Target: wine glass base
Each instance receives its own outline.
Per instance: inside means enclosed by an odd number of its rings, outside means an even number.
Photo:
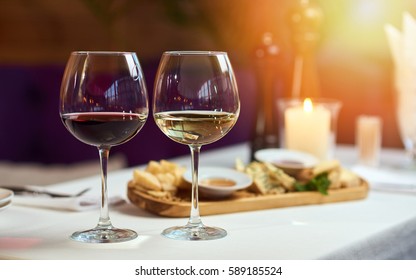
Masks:
[[[166,229],[162,232],[162,235],[168,238],[179,240],[213,240],[222,238],[226,236],[227,232],[223,229],[215,227],[210,227],[202,225],[203,226],[191,226],[187,225],[185,226],[177,226]]]
[[[132,230],[124,229],[120,229],[112,227],[113,228],[94,228],[89,230],[81,231],[76,232],[72,234],[70,238],[76,241],[88,243],[115,243],[129,241],[134,239],[138,236],[136,232]]]

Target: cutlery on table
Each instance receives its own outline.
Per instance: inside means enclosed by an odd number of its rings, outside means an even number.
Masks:
[[[408,193],[412,193],[416,194],[416,184],[404,183],[392,183],[382,182],[372,181],[374,182],[370,182],[372,189],[382,191],[397,192]]]
[[[46,190],[42,189],[38,189],[37,187],[28,186],[20,185],[4,185],[6,186],[1,186],[2,188],[7,189],[13,191],[15,195],[46,195],[50,197],[57,198],[74,197],[78,197],[84,194],[90,190],[90,188],[83,189],[83,190],[75,194],[68,194],[51,191]]]

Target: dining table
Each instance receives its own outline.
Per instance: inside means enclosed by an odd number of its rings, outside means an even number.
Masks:
[[[127,196],[127,184],[132,179],[134,170],[143,169],[145,165],[135,166],[109,172],[108,177],[109,197],[118,196],[123,200],[110,206],[111,220],[116,227],[133,229],[139,236],[131,241],[116,243],[85,243],[71,240],[70,235],[75,231],[94,227],[99,215],[99,208],[76,211],[48,207],[48,205],[31,206],[12,202],[11,206],[0,212],[0,259],[13,260],[216,260],[361,260],[416,259],[416,169],[406,165],[408,157],[402,148],[382,148],[379,167],[368,167],[359,165],[356,146],[339,144],[335,150],[335,158],[339,160],[343,167],[357,172],[369,185],[367,196],[361,199],[329,203],[294,206],[202,216],[203,224],[216,226],[226,229],[228,235],[221,239],[205,241],[180,241],[167,238],[160,234],[167,227],[186,224],[187,218],[164,217],[149,212],[132,203]],[[223,147],[201,151],[200,166],[235,167],[236,158],[248,163],[250,159],[250,144],[243,142]],[[75,193],[89,187],[93,195],[100,196],[100,174],[46,186],[48,190]],[[187,168],[191,166],[190,155],[167,159]]]

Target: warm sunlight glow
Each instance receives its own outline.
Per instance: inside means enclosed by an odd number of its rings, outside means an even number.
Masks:
[[[387,23],[396,23],[400,22],[402,14],[405,9],[405,1],[375,0],[350,0],[338,1],[343,3],[337,5],[331,1],[327,0],[322,2],[322,7],[325,12],[324,22],[329,31],[326,35],[328,40],[334,40],[347,51],[363,53],[373,56],[378,55],[385,55],[387,50],[386,40],[383,26]]]
[[[313,107],[312,102],[310,98],[306,98],[304,101],[303,108],[304,108],[304,112],[311,112],[313,111]]]

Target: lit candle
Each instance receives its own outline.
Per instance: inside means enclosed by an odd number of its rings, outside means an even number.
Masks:
[[[304,100],[303,107],[301,106],[287,108],[284,114],[285,118],[285,138],[286,148],[310,153],[323,160],[327,159],[330,151],[331,113],[328,109],[321,106],[314,106],[309,98]]]

